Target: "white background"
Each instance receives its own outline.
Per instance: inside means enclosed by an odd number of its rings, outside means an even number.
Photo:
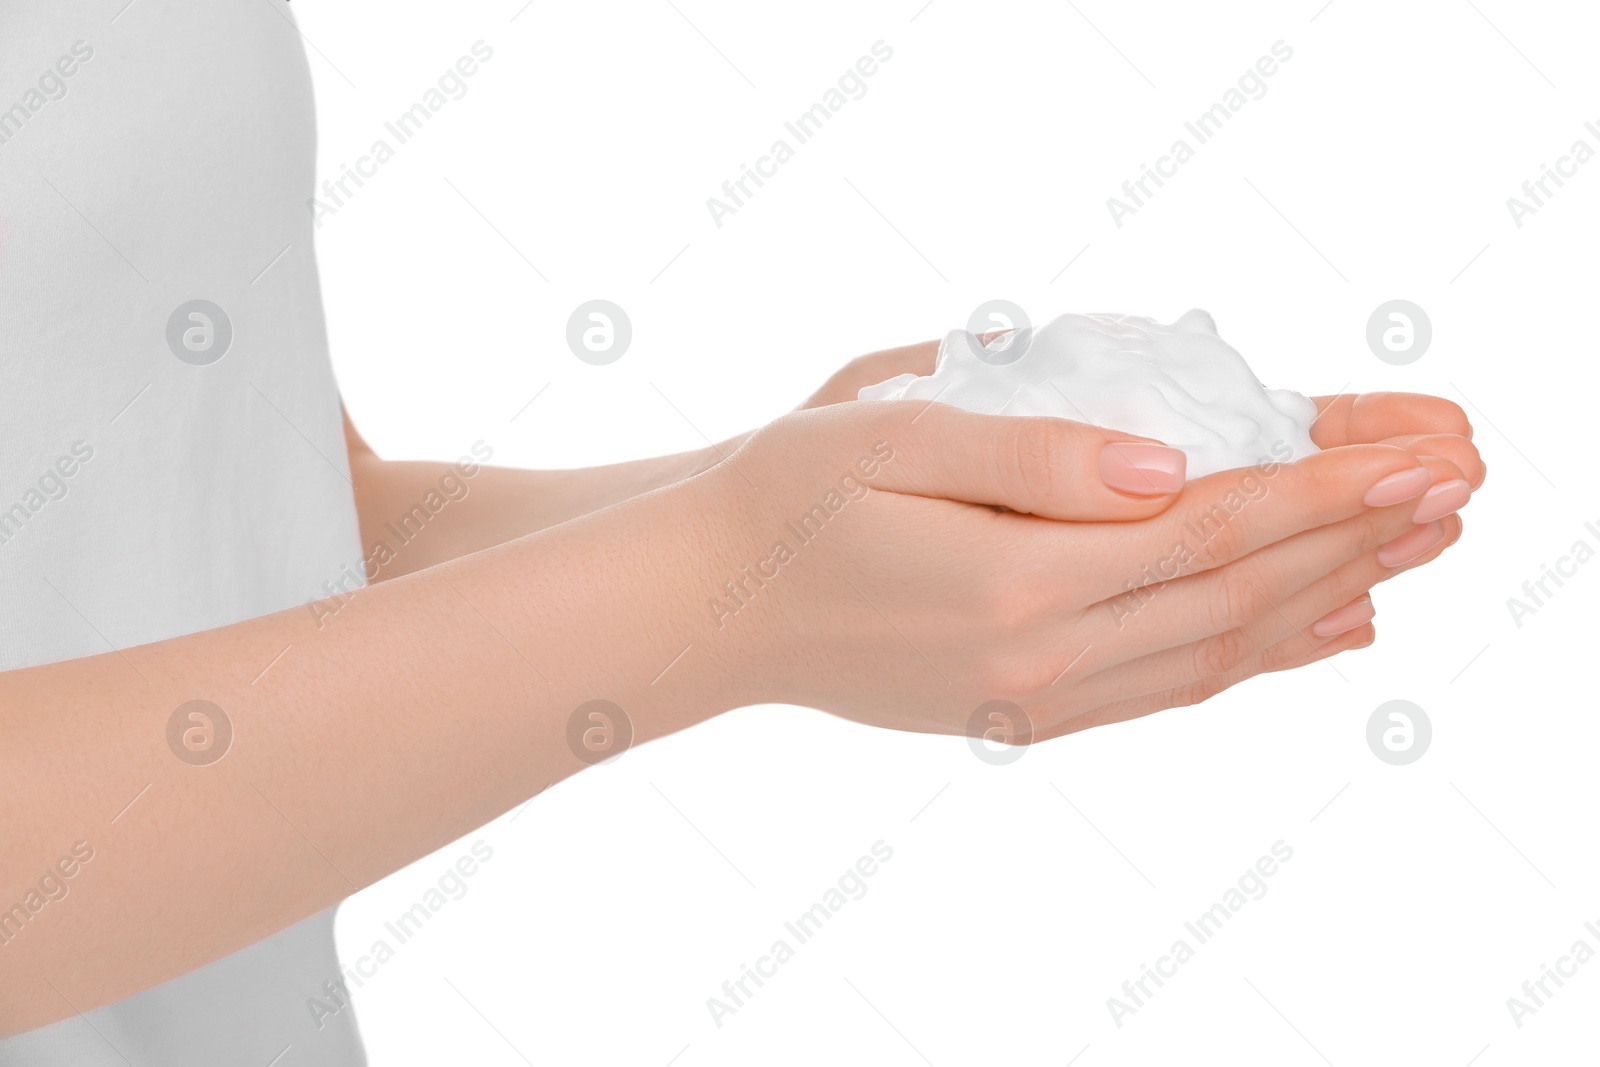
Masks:
[[[1581,538],[1600,548],[1592,436],[1597,160],[1517,228],[1505,202],[1600,119],[1595,16],[1585,5],[1454,0],[1169,4],[831,0],[789,5],[696,0],[319,3],[296,2],[319,94],[322,177],[335,177],[481,38],[495,57],[318,232],[334,357],[348,409],[383,456],[455,459],[481,438],[504,464],[571,467],[699,446],[780,415],[853,354],[941,335],[987,298],[1007,297],[1041,320],[1070,309],[1158,315],[1204,306],[1268,384],[1314,393],[1394,389],[1435,392],[1466,406],[1492,473],[1466,514],[1466,538],[1437,564],[1376,590],[1378,644],[1333,662],[1247,683],[1202,706],[1071,736],[994,768],[956,739],[894,735],[784,706],[745,709],[587,772],[351,900],[340,913],[340,950],[356,958],[479,837],[495,850],[469,887],[356,993],[373,1063],[1121,1064],[1208,1061],[1311,1065],[1572,1063],[1593,1058],[1600,961],[1588,964],[1518,1029],[1505,1001],[1600,921],[1593,657],[1600,562],[1586,566],[1519,628],[1505,603]],[[738,1013],[715,1026],[705,1004],[881,838],[895,858]],[[881,39],[895,54],[825,129],[719,229],[704,204]],[[1294,57],[1145,207],[1116,227],[1105,204],[1280,39]],[[1295,854],[1226,928],[1119,1029],[1106,1004],[1281,838]],[[1433,720],[1433,747],[1410,767],[1380,763],[1364,740],[1368,715],[1392,698],[1415,700]],[[615,365],[587,366],[565,348],[567,315],[595,296],[627,309],[635,341]],[[1433,346],[1410,366],[1381,363],[1364,342],[1368,314],[1391,298],[1415,300],[1432,317]]]

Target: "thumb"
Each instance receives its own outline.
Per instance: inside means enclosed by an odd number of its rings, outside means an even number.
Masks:
[[[1165,511],[1185,485],[1185,453],[1149,439],[1055,417],[974,414],[945,404],[898,400],[859,403],[863,413],[879,420],[879,429],[895,450],[894,461],[883,465],[873,487],[890,491],[997,506],[1050,519],[1085,521],[1142,519]]]

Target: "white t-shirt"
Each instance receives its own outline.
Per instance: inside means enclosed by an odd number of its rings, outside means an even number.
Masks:
[[[329,364],[307,201],[314,188],[315,130],[309,73],[300,37],[284,0],[136,0],[119,11],[120,0],[7,0],[0,4],[0,671],[91,655],[220,626],[308,603],[360,573],[360,548],[336,387]],[[269,1064],[343,1065],[364,1063],[353,1010],[312,1012],[343,976],[332,946],[332,909],[249,948],[151,991],[0,1043],[0,1064],[153,1065]]]

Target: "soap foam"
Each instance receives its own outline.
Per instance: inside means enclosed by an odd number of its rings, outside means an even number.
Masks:
[[[860,400],[915,399],[945,403],[977,413],[1060,417],[1158,440],[1186,453],[1188,478],[1269,461],[1290,462],[1319,451],[1309,434],[1317,412],[1312,400],[1295,391],[1265,388],[1238,353],[1218,336],[1211,315],[1195,308],[1168,326],[1138,315],[1065,314],[1039,327],[1028,326],[994,338],[986,346],[969,331],[953,330],[940,345],[933,375],[904,374],[858,391]]]

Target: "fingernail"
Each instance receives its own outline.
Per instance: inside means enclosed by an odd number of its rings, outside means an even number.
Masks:
[[[1313,635],[1320,637],[1333,637],[1350,631],[1364,625],[1375,617],[1375,609],[1369,596],[1364,596],[1329,613],[1314,623],[1311,628]]]
[[[1357,644],[1350,646],[1350,650],[1355,650],[1369,647],[1375,642],[1375,635]]]
[[[1101,450],[1099,465],[1102,480],[1113,489],[1135,495],[1163,495],[1180,491],[1185,484],[1186,456],[1182,451],[1157,444],[1134,442],[1112,442]]]
[[[1419,524],[1435,521],[1458,511],[1471,499],[1471,489],[1469,483],[1461,478],[1434,485],[1421,497],[1411,520]]]
[[[1418,467],[1386,476],[1371,486],[1364,497],[1364,505],[1371,507],[1380,507],[1393,505],[1415,498],[1430,485],[1431,476],[1425,468]]]
[[[1427,552],[1444,540],[1446,530],[1438,521],[1415,527],[1407,533],[1381,546],[1377,552],[1378,562],[1387,567],[1398,567],[1415,559]]]

